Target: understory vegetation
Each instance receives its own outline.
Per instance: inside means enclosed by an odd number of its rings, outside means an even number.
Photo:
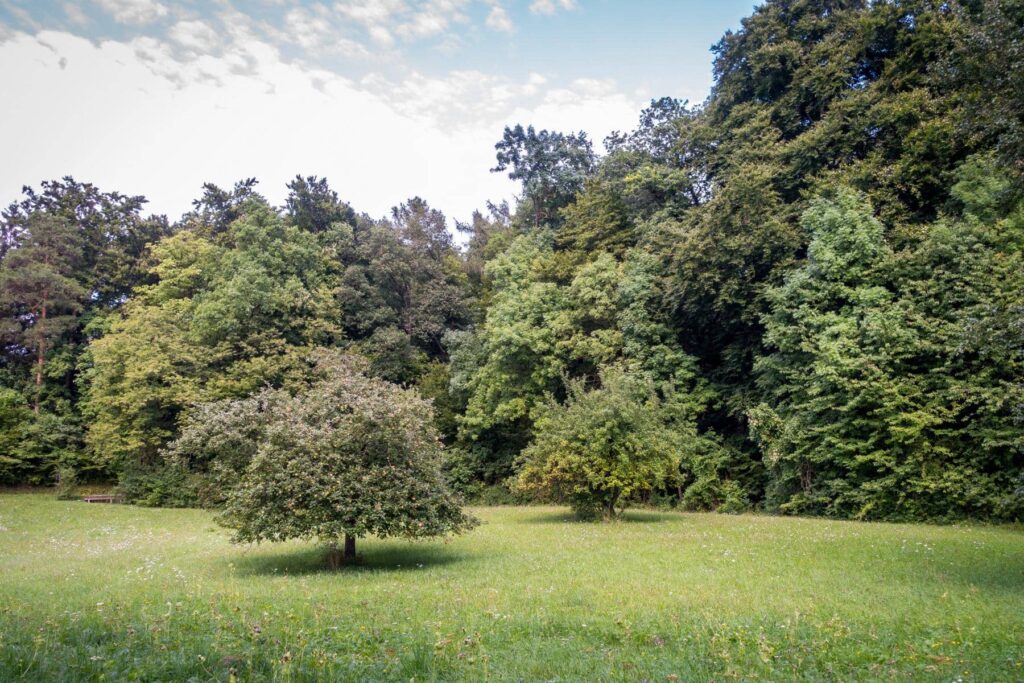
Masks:
[[[516,206],[493,205],[454,227],[422,198],[411,198],[380,219],[357,212],[324,178],[296,176],[283,206],[271,206],[250,178],[226,189],[206,184],[191,211],[177,221],[145,214],[145,201],[68,178],[43,183],[3,212],[0,233],[0,484],[58,484],[68,496],[75,482],[114,481],[131,501],[154,506],[228,505],[227,520],[249,491],[262,501],[276,496],[256,475],[284,477],[291,455],[311,453],[294,436],[323,417],[323,434],[370,433],[354,418],[339,427],[303,399],[334,400],[316,389],[316,359],[332,353],[360,359],[362,391],[393,398],[429,425],[424,432],[404,422],[400,450],[418,442],[440,517],[463,529],[450,489],[469,497],[568,503],[584,516],[617,516],[628,505],[655,500],[690,510],[763,511],[872,520],[1021,520],[1024,507],[1024,5],[1020,0],[896,1],[768,0],[713,48],[715,85],[708,101],[694,106],[668,97],[652,101],[633,131],[612,134],[599,155],[586,134],[509,126],[497,144],[495,169],[522,183]],[[230,413],[272,399],[296,411],[272,428],[279,437],[260,458],[233,470],[239,448],[210,449]],[[766,624],[765,648],[800,625]]]

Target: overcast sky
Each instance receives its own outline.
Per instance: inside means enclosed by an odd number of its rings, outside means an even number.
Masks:
[[[711,45],[752,10],[754,0],[293,0],[231,0],[180,2],[165,0],[96,0],[90,1],[0,0],[0,203],[17,200],[22,186],[69,174],[105,189],[148,196],[151,210],[177,219],[207,181],[227,186],[244,177],[257,176],[261,190],[274,204],[282,202],[287,180],[297,174],[323,176],[356,209],[378,217],[409,196],[420,195],[453,218],[464,220],[487,200],[510,198],[515,190],[506,178],[488,172],[503,126],[519,122],[564,131],[584,129],[598,143],[612,130],[632,129],[640,109],[653,97],[668,95],[701,102],[711,86]]]

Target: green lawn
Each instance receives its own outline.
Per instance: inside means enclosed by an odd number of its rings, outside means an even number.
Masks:
[[[321,570],[319,552],[309,544],[233,547],[206,512],[58,502],[47,494],[0,494],[0,680],[228,680],[233,674],[240,680],[702,681],[709,680],[1024,680],[1024,534],[1019,529],[870,524],[756,516],[635,512],[616,524],[578,523],[558,508],[484,508],[476,511],[485,524],[455,541],[423,543],[363,541],[363,566],[334,573]]]

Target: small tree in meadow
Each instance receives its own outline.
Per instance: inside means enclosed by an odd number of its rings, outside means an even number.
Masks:
[[[536,424],[536,438],[523,452],[517,488],[556,501],[567,500],[579,516],[613,518],[628,504],[630,496],[659,488],[678,473],[687,442],[699,438],[683,397],[661,397],[651,381],[614,369],[602,372],[600,388],[587,390],[582,380],[569,382],[569,397],[564,405],[551,402]]]
[[[317,539],[328,544],[331,567],[355,561],[356,538],[367,535],[419,538],[463,532],[478,522],[462,511],[457,498],[449,490],[441,473],[442,447],[432,420],[432,407],[414,391],[363,374],[364,364],[353,358],[323,357],[318,371],[325,378],[294,396],[281,391],[266,391],[250,399],[206,405],[196,412],[169,453],[178,460],[202,467],[204,460],[224,490],[220,523],[234,530],[236,542],[282,541],[299,538]]]

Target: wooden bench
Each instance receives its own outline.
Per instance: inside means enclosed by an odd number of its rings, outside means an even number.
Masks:
[[[89,495],[82,498],[83,501],[89,503],[106,503],[110,504],[123,502],[123,496],[119,494],[100,494],[96,495]]]

